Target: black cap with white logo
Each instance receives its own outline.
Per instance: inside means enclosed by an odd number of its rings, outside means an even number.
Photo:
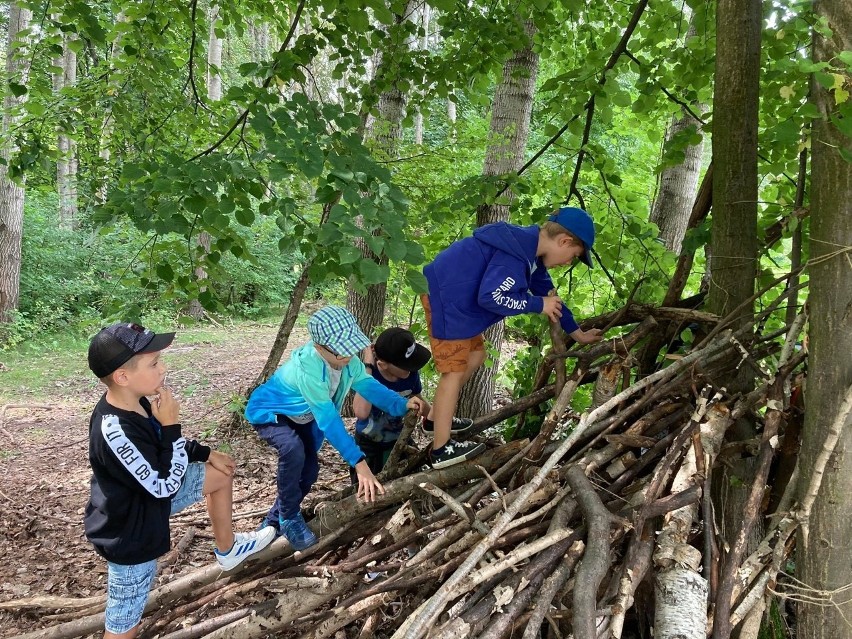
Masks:
[[[114,324],[102,329],[93,338],[88,349],[88,361],[89,367],[98,378],[106,377],[115,371],[134,356],[141,353],[149,353],[161,351],[171,344],[175,336],[175,332],[158,334],[138,324],[122,322]]]
[[[411,332],[398,327],[392,327],[382,332],[375,341],[374,350],[377,358],[407,371],[417,371],[427,364],[431,357],[431,352],[423,346],[417,343]]]

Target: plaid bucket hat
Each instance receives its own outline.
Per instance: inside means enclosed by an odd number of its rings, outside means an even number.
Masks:
[[[312,340],[316,344],[324,347],[336,354],[344,357],[356,355],[371,343],[361,330],[352,314],[344,308],[335,306],[326,306],[313,314],[308,321],[308,330]]]
[[[114,372],[134,356],[141,353],[149,353],[161,351],[171,344],[175,336],[175,332],[158,334],[135,323],[122,322],[113,324],[100,330],[91,340],[88,352],[88,362],[90,370],[100,379]]]

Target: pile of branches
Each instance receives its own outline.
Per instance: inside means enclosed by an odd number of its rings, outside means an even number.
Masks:
[[[646,629],[653,624],[655,638],[729,638],[733,627],[758,621],[768,590],[776,586],[799,527],[807,535],[807,519],[828,454],[795,505],[791,480],[768,518],[764,499],[778,452],[794,410],[789,405],[791,381],[802,372],[807,350],[796,346],[806,318],[801,314],[789,325],[767,333],[763,323],[783,299],[784,294],[748,323],[682,309],[653,309],[632,305],[602,320],[608,326],[635,324],[630,332],[591,347],[568,350],[557,339],[538,376],[533,393],[474,423],[478,432],[555,397],[536,438],[504,443],[477,434],[491,445],[480,458],[447,469],[431,470],[404,445],[415,421],[412,415],[382,475],[387,493],[375,504],[359,503],[348,488],[317,507],[311,523],[321,542],[304,552],[294,552],[282,538],[237,572],[224,575],[215,565],[199,569],[152,591],[140,636],[172,639],[276,637],[503,638],[573,637],[579,639],[650,636]],[[715,471],[731,456],[752,455],[755,469],[735,538],[723,539],[710,498]],[[703,340],[656,371],[635,379],[639,350],[673,323],[700,323]],[[23,636],[57,639],[93,633],[103,626],[102,598],[64,603],[66,619]],[[725,432],[741,418],[757,423],[757,440],[725,444]],[[567,409],[578,386],[594,378],[593,405],[580,416]],[[757,380],[749,393],[731,394],[724,385],[746,367]],[[765,531],[757,549],[748,549],[747,540],[756,528]],[[851,395],[838,415],[836,432],[852,407]],[[31,611],[46,602],[12,602]]]

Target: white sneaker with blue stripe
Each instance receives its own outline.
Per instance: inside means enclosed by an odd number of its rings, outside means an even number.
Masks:
[[[234,543],[230,550],[226,553],[220,553],[217,549],[215,552],[216,558],[222,570],[226,571],[231,570],[237,566],[250,556],[262,550],[270,544],[276,538],[276,533],[273,527],[269,526],[257,531],[245,533],[235,533]]]

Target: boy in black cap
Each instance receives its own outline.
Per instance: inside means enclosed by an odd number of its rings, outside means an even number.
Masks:
[[[431,357],[430,350],[417,343],[411,332],[399,327],[391,327],[382,332],[371,346],[366,349],[362,356],[368,372],[384,386],[407,398],[413,396],[419,397],[423,389],[418,371],[426,365]],[[403,418],[394,417],[375,406],[356,392],[353,401],[353,410],[357,419],[355,427],[356,433],[356,442],[365,455],[367,463],[374,473],[380,473],[401,433]],[[453,417],[452,425],[453,433],[464,433],[472,427],[472,420]],[[423,430],[431,434],[433,427],[431,420],[431,406],[424,400],[426,406]]]
[[[171,344],[175,333],[156,334],[138,324],[118,323],[101,330],[91,341],[87,359],[91,370],[108,388],[94,409],[89,426],[89,458],[93,473],[90,497],[84,516],[85,534],[100,555],[108,561],[108,575],[104,638],[135,638],[156,571],[156,559],[170,549],[169,516],[206,497],[216,546],[215,557],[223,570],[229,570],[268,545],[275,537],[273,530],[234,534],[232,524],[232,486],[235,463],[229,456],[182,437],[178,402],[164,384],[166,371],[160,352]]]

